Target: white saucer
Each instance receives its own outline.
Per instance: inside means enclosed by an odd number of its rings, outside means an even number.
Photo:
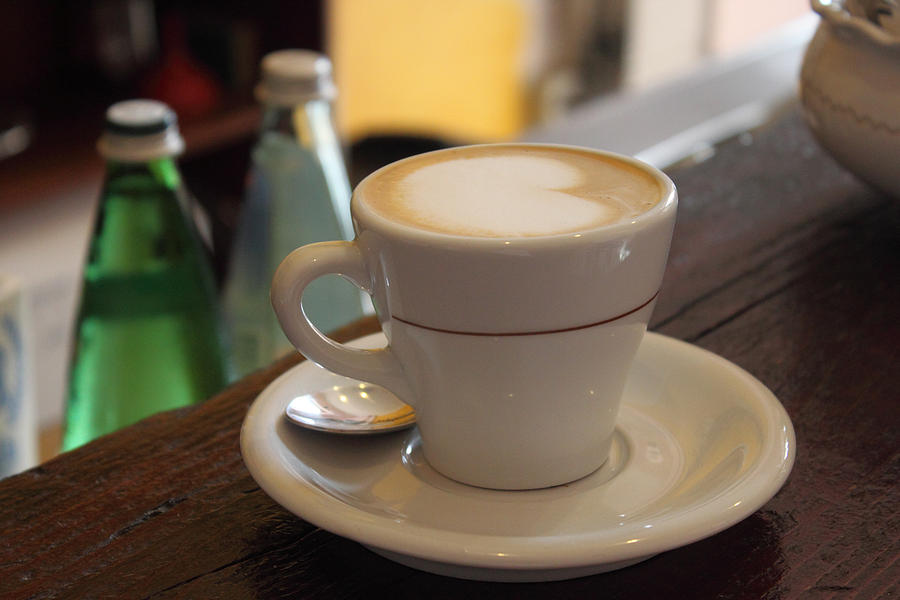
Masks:
[[[577,577],[620,568],[717,533],[754,513],[780,489],[790,471],[796,454],[793,427],[781,404],[758,380],[726,360],[692,345],[648,332],[640,348],[627,385],[610,458],[597,472],[570,484],[536,491],[493,491],[463,485],[439,475],[423,459],[417,429],[375,437],[351,438],[301,429],[284,418],[285,407],[295,396],[334,384],[336,376],[310,362],[301,363],[271,383],[251,406],[242,428],[241,445],[245,463],[258,484],[279,504],[319,527],[364,544],[377,553],[414,568],[462,578],[501,581],[544,581]],[[372,348],[384,345],[384,336],[375,333],[351,345]]]

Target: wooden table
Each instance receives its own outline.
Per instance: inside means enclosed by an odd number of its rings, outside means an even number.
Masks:
[[[565,582],[532,584],[489,584],[445,578],[400,566],[289,514],[261,491],[244,467],[239,450],[239,428],[249,404],[272,379],[299,360],[292,356],[235,384],[203,405],[156,416],[0,483],[0,598],[215,598],[348,597],[441,598],[459,597],[750,598],[894,598],[900,591],[900,516],[898,512],[898,348],[900,333],[900,203],[864,186],[822,154],[793,108],[768,127],[724,143],[708,161],[671,170],[682,195],[678,221],[666,278],[651,328],[714,351],[758,376],[780,398],[794,422],[798,443],[797,464],[783,489],[763,508],[739,524],[712,537],[620,571]],[[339,337],[347,339],[376,329],[371,320],[344,330]]]

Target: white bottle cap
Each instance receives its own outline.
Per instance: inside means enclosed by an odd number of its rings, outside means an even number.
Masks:
[[[98,143],[98,148],[101,155],[108,159],[125,162],[143,162],[159,158],[177,155],[184,151],[184,142],[177,125],[177,117],[173,110],[163,103],[153,100],[138,99],[119,102],[109,107],[106,114],[106,119],[103,133]]]
[[[288,49],[273,52],[265,56],[262,61],[262,79],[255,91],[257,99],[261,102],[283,106],[293,106],[314,99],[333,100],[336,95],[336,89],[333,82],[331,61],[325,55],[309,50]]]

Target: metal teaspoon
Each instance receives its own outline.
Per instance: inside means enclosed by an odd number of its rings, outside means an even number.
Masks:
[[[367,434],[384,433],[411,427],[415,422],[415,414],[412,408],[398,399],[394,394],[379,386],[367,383],[356,382],[351,384],[337,385],[315,392],[297,396],[289,403],[285,411],[287,418],[292,422],[300,426],[315,430],[343,434]]]

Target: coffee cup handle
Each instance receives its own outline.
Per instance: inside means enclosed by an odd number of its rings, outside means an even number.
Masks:
[[[352,348],[328,338],[311,323],[301,309],[301,298],[304,290],[314,279],[327,274],[342,275],[365,292],[371,294],[372,288],[364,260],[356,242],[338,241],[310,244],[296,249],[283,260],[274,274],[270,295],[272,304],[279,322],[288,340],[308,359],[336,373],[387,388],[405,402],[410,403],[413,397],[404,375],[403,369],[390,347],[372,350]]]

